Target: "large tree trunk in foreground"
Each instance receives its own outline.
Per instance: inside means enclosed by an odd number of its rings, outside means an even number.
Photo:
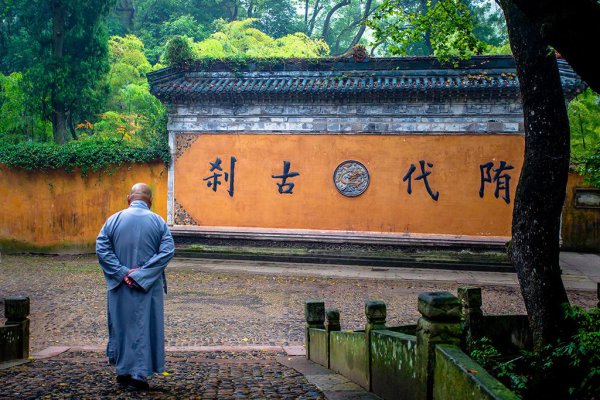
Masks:
[[[566,107],[555,56],[550,51],[536,28],[514,4],[513,0],[501,0],[507,24],[511,47],[515,58],[521,91],[525,129],[525,159],[516,194],[512,225],[513,231],[512,260],[517,272],[533,335],[534,347],[538,349],[568,334],[564,319],[563,304],[568,302],[559,267],[559,241],[561,212],[565,196],[570,154],[569,127]]]

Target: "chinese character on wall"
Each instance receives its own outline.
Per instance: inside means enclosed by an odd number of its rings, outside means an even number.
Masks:
[[[207,187],[211,188],[216,193],[218,186],[222,184],[220,178],[223,177],[224,182],[229,183],[229,188],[227,191],[232,198],[234,195],[234,186],[235,168],[235,164],[237,160],[234,156],[230,156],[230,165],[229,172],[223,172],[222,161],[218,156],[214,162],[209,162],[210,166],[209,172],[213,172],[213,174],[202,180],[207,182]]]
[[[289,172],[291,163],[288,161],[283,161],[283,174],[279,175],[272,175],[272,179],[279,179],[282,181],[279,183],[277,183],[279,194],[293,194],[294,183],[286,181],[289,179],[301,175],[297,172]]]
[[[426,190],[429,195],[434,201],[438,201],[439,196],[439,192],[437,191],[434,193],[429,183],[428,176],[433,172],[426,170],[426,164],[429,168],[433,168],[433,163],[430,163],[423,160],[419,160],[420,168],[421,173],[415,177],[415,181],[422,180]],[[407,193],[412,195],[412,175],[417,169],[415,165],[411,164],[408,171],[403,178],[403,182],[408,181],[407,189]]]
[[[508,204],[510,204],[510,183],[511,175],[505,172],[515,168],[511,165],[507,165],[506,161],[500,161],[500,165],[494,169],[494,163],[490,162],[480,165],[480,171],[481,181],[479,195],[482,199],[484,197],[485,183],[495,183],[494,197],[498,198],[502,192],[502,199]],[[493,177],[491,172],[494,172]]]

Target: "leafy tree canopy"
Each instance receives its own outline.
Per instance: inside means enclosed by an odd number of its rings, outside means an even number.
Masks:
[[[430,1],[400,0],[384,0],[366,23],[374,30],[375,46],[381,46],[392,55],[433,55],[445,61],[452,57],[467,58],[475,54],[493,51],[494,47],[507,44],[506,30],[500,10],[493,6],[492,2],[480,0],[434,0]]]
[[[169,43],[162,59],[166,65],[171,65],[188,62],[193,58],[211,58],[215,59],[230,58],[236,59],[243,58],[289,58],[298,57],[315,58],[327,55],[329,51],[327,44],[322,40],[318,39],[314,40],[302,33],[289,34],[276,39],[252,26],[256,23],[256,19],[247,19],[239,21],[227,22],[221,19],[215,22],[216,32],[212,34],[205,40],[195,43],[191,39],[182,37],[173,38]]]
[[[23,72],[23,88],[28,109],[40,114],[42,118],[52,121],[54,140],[59,143],[65,143],[74,133],[74,125],[83,116],[95,112],[101,105],[103,99],[101,81],[108,68],[107,49],[107,38],[105,28],[105,17],[108,13],[112,4],[111,0],[97,0],[75,1],[58,0],[49,2],[40,2],[24,0],[0,3],[0,15],[9,14],[11,19],[2,19],[1,29],[9,34],[4,36],[4,46],[7,50],[2,63],[6,70]]]
[[[584,175],[589,183],[600,188],[600,96],[594,93],[591,89],[587,90],[569,103],[569,116],[571,135],[571,157],[572,163],[580,174]]]

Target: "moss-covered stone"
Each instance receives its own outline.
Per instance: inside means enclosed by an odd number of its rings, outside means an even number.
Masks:
[[[435,354],[434,385],[433,398],[437,400],[459,400],[470,399],[493,400],[516,400],[520,398],[513,393],[501,383],[493,377],[478,364],[471,359],[457,347],[448,345],[437,345]]]
[[[369,361],[368,359],[369,353],[367,345],[366,335],[362,332],[352,332],[342,331],[340,332],[331,332],[330,337],[330,368],[368,390],[369,382]]]
[[[401,398],[407,400],[412,400],[416,398],[415,385],[416,387],[416,337],[395,332],[387,331],[374,331],[371,337],[371,390],[376,394],[384,399],[388,399]]]
[[[317,329],[310,329],[309,331],[310,339],[309,337],[310,349],[310,360],[319,364],[327,368],[328,366],[328,334],[325,330]]]

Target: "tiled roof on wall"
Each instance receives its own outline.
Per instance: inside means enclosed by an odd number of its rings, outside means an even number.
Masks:
[[[519,85],[512,56],[479,56],[465,61],[460,61],[456,67],[450,64],[442,65],[433,57],[371,59],[360,63],[349,59],[288,60],[270,64],[260,60],[232,66],[218,61],[210,63],[198,62],[186,69],[168,68],[148,74],[152,93],[165,103],[209,101],[233,101],[247,99],[284,99],[317,101],[331,99],[373,98],[392,99],[415,99],[470,98],[519,97]],[[560,60],[561,77],[566,96],[571,97],[583,89],[582,82],[564,61]]]

